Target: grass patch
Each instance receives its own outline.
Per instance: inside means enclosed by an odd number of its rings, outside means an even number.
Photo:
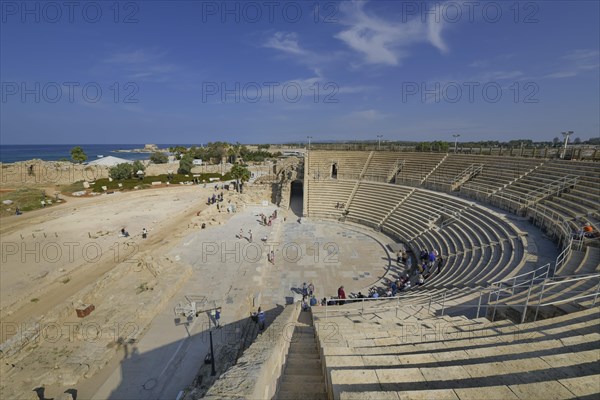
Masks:
[[[85,189],[83,185],[83,181],[79,181],[74,183],[61,187],[61,192],[70,194],[76,192],[85,190]]]
[[[61,283],[65,284],[69,283],[71,279],[70,277],[67,277],[63,279],[62,278]]]
[[[42,208],[41,202],[44,198],[44,191],[39,189],[27,188],[23,188],[15,191],[3,193],[0,194],[0,214],[4,216],[9,215],[14,215],[17,206],[24,212],[30,211]],[[1,203],[3,200],[12,200],[13,204],[7,205]],[[54,200],[50,197],[46,196],[44,200]],[[47,205],[47,207],[52,205]]]
[[[37,298],[32,298],[30,301],[34,303],[36,303],[40,300]]]
[[[113,180],[112,182],[107,178],[97,179],[91,189],[95,192],[103,192],[102,186],[106,186],[108,190],[132,190],[137,186],[141,189],[151,187],[152,182],[159,181],[165,183],[168,181],[166,173],[161,175],[153,176],[146,176],[141,180],[136,178],[123,180]],[[202,182],[209,184],[209,178],[218,178],[222,181],[228,181],[233,179],[229,173],[227,173],[223,176],[219,173],[202,173],[200,174],[189,174],[187,177],[182,174],[175,174],[170,182],[177,185],[181,182],[186,182],[194,180],[193,175],[199,175],[198,179]],[[123,187],[118,187],[120,182]]]

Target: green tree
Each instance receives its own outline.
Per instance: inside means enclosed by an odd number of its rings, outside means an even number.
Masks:
[[[141,170],[141,171],[145,171],[146,167],[144,165],[142,161],[138,160],[134,161],[132,168],[133,171],[134,172],[132,173],[137,175],[137,172]]]
[[[150,157],[150,161],[154,163],[155,164],[164,164],[168,162],[168,158],[166,154],[162,152],[154,152]]]
[[[130,179],[134,172],[134,168],[132,164],[126,163],[121,163],[114,166],[109,169],[109,175],[112,179],[119,180]]]
[[[231,176],[235,179],[236,179],[237,185],[237,190],[240,191],[240,182],[245,182],[249,180],[251,175],[250,171],[246,168],[238,164],[237,164],[232,167],[232,168],[230,172]]]
[[[76,146],[71,149],[70,152],[72,160],[77,163],[82,163],[86,161],[88,157],[80,146]]]
[[[173,147],[169,147],[169,152],[170,152],[177,157],[176,158],[180,160],[188,151],[186,147],[182,146],[175,146]]]
[[[575,138],[573,143],[576,144],[581,144],[582,142],[580,138],[578,137]]]
[[[190,154],[185,154],[181,159],[179,163],[178,173],[183,174],[189,174],[191,171],[193,167],[193,156]]]

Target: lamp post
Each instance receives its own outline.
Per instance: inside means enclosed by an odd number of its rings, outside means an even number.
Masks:
[[[454,151],[456,154],[457,152],[457,141],[459,136],[460,138],[460,134],[455,134],[451,135],[453,136],[455,140]]]
[[[308,150],[310,150],[310,148],[312,136],[307,136],[308,142]]]
[[[383,135],[377,135],[378,141],[378,150],[380,150],[381,139],[383,138]]]
[[[575,131],[568,131],[564,132],[561,132],[561,133],[565,139],[564,146],[561,158],[563,158],[566,156],[566,152],[569,138],[574,132]]]

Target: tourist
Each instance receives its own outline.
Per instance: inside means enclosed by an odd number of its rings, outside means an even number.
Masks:
[[[326,306],[327,304],[327,299],[324,297],[321,301],[321,306]]]
[[[302,290],[303,300],[308,296],[308,287],[305,281],[302,286]]]
[[[397,281],[393,281],[390,286],[391,296],[396,296],[398,288]]]
[[[411,257],[407,257],[406,262],[406,266],[408,271],[410,271],[412,268],[412,259]]]
[[[143,228],[142,233],[142,238],[145,239],[147,238],[147,232],[146,228]]]
[[[346,295],[344,290],[344,286],[343,285],[339,287],[338,292],[338,300],[339,298],[338,304],[341,305],[345,304]]]
[[[251,229],[249,229],[248,234],[248,240],[251,244],[253,239],[253,238]]]
[[[263,311],[262,312],[261,307],[259,307],[258,310],[258,318],[259,328],[261,331],[264,330],[265,326],[265,315]]]
[[[436,258],[436,252],[437,251],[433,250],[429,252],[428,257],[428,261],[429,261],[428,265],[431,267],[435,264]]]
[[[216,328],[221,328],[220,322],[221,314],[221,309],[219,308],[215,310],[215,324]]]
[[[396,254],[397,262],[399,264],[401,263],[402,257],[402,253],[399,249]]]
[[[303,299],[301,305],[302,311],[308,311],[309,307],[309,306],[305,299]]]
[[[15,215],[21,215],[22,213],[18,206],[16,208]]]
[[[310,301],[310,306],[313,307],[317,305],[317,298],[316,300],[315,296],[311,296]]]
[[[310,296],[313,296],[314,292],[314,286],[312,282],[308,285],[308,291]]]
[[[437,264],[437,273],[440,274],[442,269],[443,265],[444,262],[443,257],[440,256],[438,259]]]
[[[124,229],[126,228],[122,228],[121,231],[121,236],[124,237],[129,237],[129,233]]]

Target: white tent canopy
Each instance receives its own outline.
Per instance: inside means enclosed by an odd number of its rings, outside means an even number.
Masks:
[[[110,167],[123,163],[133,163],[133,161],[120,158],[112,156],[108,156],[106,157],[100,158],[90,162],[87,164],[90,165],[108,166]]]

